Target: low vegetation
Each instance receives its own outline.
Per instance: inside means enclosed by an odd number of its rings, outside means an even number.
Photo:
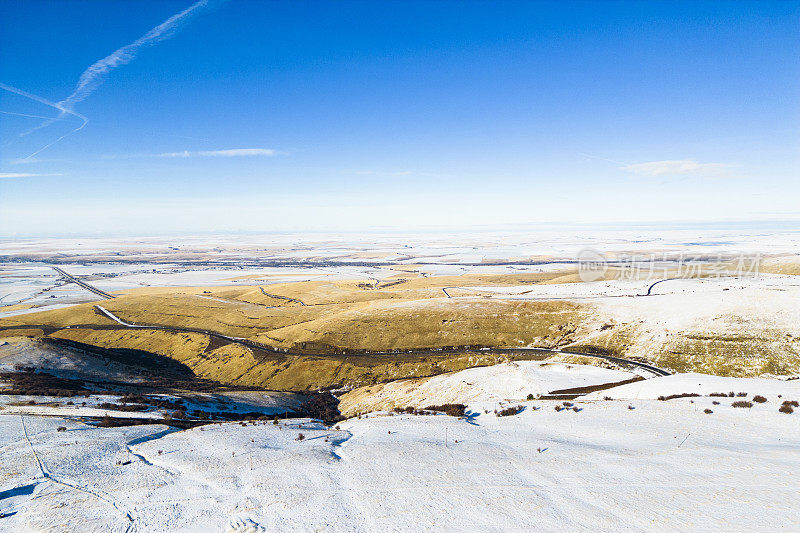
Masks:
[[[674,399],[692,397],[699,397],[701,394],[693,393],[682,393],[678,394],[674,394],[666,396],[658,396],[658,400],[662,401],[666,401]]]
[[[524,410],[524,406],[518,405],[517,406],[513,406],[502,409],[496,412],[498,417],[513,416],[518,414]]]

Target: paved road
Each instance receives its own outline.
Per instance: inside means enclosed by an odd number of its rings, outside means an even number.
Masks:
[[[662,283],[668,281],[683,279],[688,279],[686,278],[664,278],[666,279],[662,279],[655,282],[649,286],[647,291],[646,296],[650,296],[653,288],[660,283]]]
[[[262,293],[263,294],[270,297],[298,303],[302,306],[306,306],[306,304],[300,300],[298,299],[272,294],[266,292],[263,287],[259,287]]]
[[[531,352],[547,354],[559,354],[598,358],[614,362],[618,364],[634,366],[648,371],[657,376],[666,376],[672,374],[663,369],[642,362],[606,355],[564,351],[542,348],[474,348],[470,349],[458,348],[444,350],[404,350],[360,353],[322,354],[299,352],[286,352],[243,338],[233,337],[206,330],[158,325],[133,324],[122,320],[111,312],[97,304],[95,308],[104,315],[121,325],[130,328],[137,328],[158,329],[179,332],[190,332],[203,334],[255,349],[283,353],[290,355],[321,356],[340,355],[357,355],[386,356],[410,354],[437,354],[473,352],[482,353],[504,353],[509,354],[523,352]]]
[[[68,329],[81,328],[102,330],[124,328],[152,329],[182,333],[198,333],[263,352],[287,355],[319,357],[323,358],[347,356],[379,356],[440,355],[464,353],[493,354],[517,354],[521,352],[538,353],[545,355],[561,354],[602,359],[624,365],[636,367],[647,371],[656,376],[666,376],[672,374],[668,371],[643,362],[608,355],[541,348],[458,347],[452,348],[383,351],[343,351],[339,353],[321,353],[289,351],[266,345],[244,338],[228,336],[217,332],[202,329],[152,324],[138,324],[126,322],[100,305],[96,305],[95,309],[118,325],[79,324],[63,327],[31,324],[0,327],[0,331],[5,330],[40,328],[48,329]]]
[[[92,286],[85,282],[69,274],[60,268],[56,267],[51,267],[63,278],[70,282],[75,283],[89,291],[102,297],[108,299],[112,299],[116,297],[103,291],[97,288]]]

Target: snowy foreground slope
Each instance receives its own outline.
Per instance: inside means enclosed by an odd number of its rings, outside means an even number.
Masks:
[[[556,401],[514,402],[525,409],[515,416],[496,417],[497,402],[470,404],[472,415],[466,420],[451,417],[375,414],[327,428],[313,421],[297,420],[243,426],[237,423],[215,424],[179,432],[157,425],[101,429],[58,417],[0,413],[0,506],[2,531],[482,531],[711,531],[797,531],[800,524],[800,408],[793,415],[777,412],[782,400],[800,400],[800,381],[736,380],[694,374],[651,379],[596,393],[573,402],[580,410],[555,410]],[[697,397],[658,401],[657,396],[689,392],[709,393],[731,391],[765,395],[767,402],[736,409],[730,403],[741,398]]]
[[[537,361],[516,361],[485,367],[476,367],[457,372],[442,374],[428,378],[405,379],[358,388],[343,395],[338,409],[346,416],[363,412],[391,410],[395,407],[410,407],[422,408],[434,404],[459,403],[472,405],[478,402],[500,402],[504,400],[524,400],[530,394],[536,397],[558,390],[622,382],[637,376],[630,372],[591,366]]]

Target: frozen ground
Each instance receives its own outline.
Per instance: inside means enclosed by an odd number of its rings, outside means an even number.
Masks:
[[[538,361],[517,361],[486,367],[478,367],[427,378],[400,380],[357,389],[344,395],[339,409],[346,414],[378,410],[390,410],[396,407],[408,407],[423,408],[427,406],[449,403],[473,404],[478,403],[490,403],[496,406],[501,402],[526,399],[529,394],[538,397],[557,390],[619,382],[636,377],[634,373],[597,367]]]
[[[212,286],[217,285],[260,285],[279,282],[326,279],[384,279],[399,273],[390,267],[408,268],[411,275],[456,275],[468,273],[485,274],[549,271],[572,267],[581,252],[590,249],[620,259],[635,253],[641,258],[670,256],[714,258],[720,254],[757,253],[762,255],[789,254],[792,266],[799,261],[800,233],[794,229],[728,228],[678,228],[665,231],[646,228],[564,230],[555,228],[511,228],[504,232],[394,234],[396,233],[342,234],[215,235],[177,238],[67,239],[0,241],[0,317],[97,300],[97,296],[73,284],[65,284],[45,261],[57,261],[60,267],[108,293],[146,287]],[[647,283],[616,281],[605,284],[566,284],[550,286],[521,287],[500,292],[492,288],[474,287],[475,293],[498,297],[528,299],[621,296],[645,292]],[[469,292],[461,289],[458,296]]]
[[[593,248],[605,251],[693,251],[713,254],[724,251],[759,252],[763,254],[796,253],[800,245],[800,236],[796,228],[752,224],[723,227],[704,226],[688,227],[577,227],[571,228],[538,226],[510,227],[503,230],[461,231],[338,233],[281,233],[257,235],[217,235],[134,238],[30,239],[0,241],[0,256],[51,257],[57,254],[94,257],[112,254],[118,258],[160,259],[167,255],[189,256],[202,253],[210,257],[229,258],[247,258],[338,259],[353,261],[383,259],[389,261],[421,260],[427,263],[458,263],[503,261],[534,257],[557,257],[574,258],[582,249]]]
[[[391,415],[379,412],[329,428],[308,420],[248,425],[224,423],[175,432],[161,425],[99,429],[68,419],[12,414],[0,410],[0,512],[0,529],[7,531],[366,531],[751,531],[755,530],[792,531],[800,527],[798,496],[800,465],[800,414],[778,413],[779,400],[800,398],[800,381],[736,380],[695,374],[653,379],[604,391],[600,394],[622,400],[603,400],[592,396],[574,401],[577,410],[554,410],[555,401],[519,402],[525,408],[516,416],[498,417],[491,411],[496,403],[472,402],[470,417]],[[713,392],[717,389],[764,393],[769,400],[743,409],[729,405],[738,398],[695,397],[661,401],[652,398],[665,393]]]

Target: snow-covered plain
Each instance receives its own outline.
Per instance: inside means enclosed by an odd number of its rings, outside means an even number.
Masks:
[[[120,398],[94,395],[83,405],[67,405],[59,398],[0,397],[0,531],[521,531],[800,531],[800,408],[790,415],[777,411],[783,400],[800,400],[800,380],[739,379],[689,374],[650,379],[590,394],[573,401],[577,409],[553,409],[562,402],[522,398],[563,388],[621,381],[631,374],[592,367],[524,364],[475,369],[423,381],[411,389],[392,383],[362,405],[385,410],[390,403],[417,406],[455,402],[469,403],[469,417],[396,415],[382,410],[329,427],[308,419],[254,424],[220,423],[178,432],[156,422],[165,413],[152,409],[137,415],[154,419],[152,425],[100,429],[81,420],[87,416],[135,416],[99,407]],[[0,257],[23,254],[34,259],[68,253],[77,263],[60,266],[107,291],[156,286],[263,284],[304,279],[385,279],[399,271],[362,263],[385,262],[427,275],[529,271],[564,268],[564,263],[513,265],[515,261],[573,260],[583,248],[614,252],[715,254],[735,251],[795,255],[800,243],[798,231],[744,231],[739,228],[724,230],[561,232],[484,233],[477,235],[326,235],[212,236],[176,239],[16,241],[0,243]],[[468,305],[479,296],[506,299],[572,299],[593,304],[599,322],[613,316],[619,326],[639,322],[653,338],[683,331],[772,331],[791,340],[800,336],[797,277],[765,275],[758,279],[675,280],[656,286],[654,296],[642,297],[650,282],[620,280],[501,288],[475,286],[438,301],[403,305]],[[0,302],[6,315],[96,300],[96,296],[72,284],[63,285],[48,264],[14,262],[0,265]],[[195,395],[186,410],[223,405],[236,412],[280,413],[298,404],[296,397],[233,392],[229,397]],[[60,376],[122,376],[124,369],[65,356],[52,359]],[[308,260],[308,267],[236,268],[237,260]],[[0,362],[6,370],[20,363],[35,365],[37,354],[8,346],[14,357]],[[196,267],[199,259],[230,260],[231,268]],[[524,409],[516,416],[496,417],[496,409],[517,404]],[[731,404],[758,394],[767,401],[736,409]],[[656,344],[646,337],[634,349],[650,353]],[[702,396],[661,401],[656,398],[684,392]],[[188,259],[185,266],[169,263],[172,251]],[[111,264],[99,260],[120,254],[129,264]],[[718,392],[746,393],[746,398],[706,396]]]
[[[340,409],[344,414],[378,410],[390,410],[396,407],[408,407],[423,408],[427,406],[451,403],[473,404],[478,403],[496,403],[511,400],[523,400],[530,395],[537,397],[559,390],[621,382],[636,377],[633,373],[624,371],[581,365],[533,361],[516,361],[485,367],[476,367],[453,373],[442,374],[429,378],[399,380],[358,389],[343,395]]]
[[[598,393],[623,400],[605,400],[591,395],[573,402],[579,410],[555,410],[556,401],[514,402],[525,408],[516,416],[498,417],[492,412],[498,402],[472,402],[468,417],[393,415],[384,411],[348,420],[331,429],[309,419],[250,424],[222,423],[177,432],[159,425],[101,429],[71,419],[0,413],[0,512],[0,529],[10,531],[521,531],[751,531],[755,530],[794,531],[800,527],[800,480],[800,414],[778,413],[779,399],[800,399],[799,381],[759,381],[748,388],[768,395],[769,401],[743,410],[730,405],[736,398],[697,397],[658,401],[656,394],[747,389],[743,381],[698,375],[651,379]]]

